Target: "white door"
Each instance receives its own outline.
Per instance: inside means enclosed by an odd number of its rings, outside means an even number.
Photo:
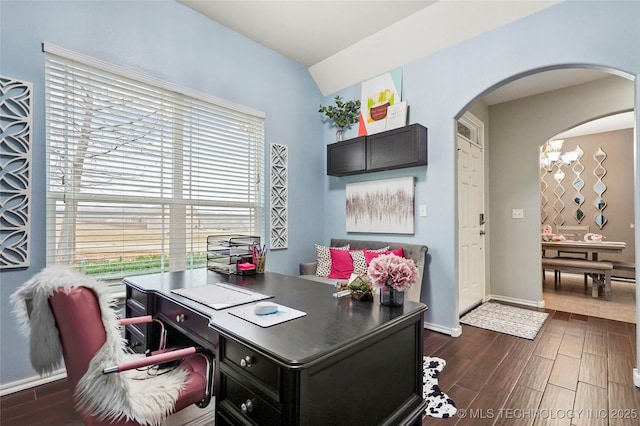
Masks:
[[[484,269],[485,265],[484,244],[484,202],[483,169],[484,162],[482,148],[479,144],[458,134],[458,228],[459,314],[463,313],[482,302],[484,297]]]

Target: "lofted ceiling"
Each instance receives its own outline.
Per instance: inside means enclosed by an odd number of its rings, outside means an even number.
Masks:
[[[556,4],[563,0],[510,1],[401,0],[175,0],[216,22],[306,67],[323,95],[328,95],[396,68]],[[373,52],[385,52],[383,60]]]
[[[308,68],[352,45],[436,2],[419,0],[405,1],[258,1],[176,0],[225,26],[249,38]]]
[[[387,71],[388,69],[377,70],[368,60],[371,49],[385,43],[397,48],[385,58],[386,66],[391,68],[402,65],[558,3],[558,0],[496,2],[492,1],[416,0],[252,0],[176,0],[186,6],[307,68],[323,94],[327,95]],[[603,71],[578,69],[563,69],[536,74],[511,82],[488,93],[483,99],[489,106],[610,76]],[[344,66],[350,60],[366,65],[358,67]],[[359,72],[355,68],[365,68],[370,75]],[[408,40],[423,40],[418,44],[411,44]],[[406,41],[398,44],[389,39]],[[422,42],[429,39],[431,44]]]

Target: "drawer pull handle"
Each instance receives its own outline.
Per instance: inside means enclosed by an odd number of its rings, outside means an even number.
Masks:
[[[251,367],[253,362],[251,357],[250,356],[246,356],[246,357],[240,360],[240,366],[243,368],[247,368]]]
[[[175,316],[177,317],[175,318],[177,323],[180,323],[185,321],[185,315],[182,313]]]
[[[252,401],[248,399],[246,402],[242,403],[240,407],[242,412],[246,414],[247,413],[251,413],[253,410],[253,405]]]

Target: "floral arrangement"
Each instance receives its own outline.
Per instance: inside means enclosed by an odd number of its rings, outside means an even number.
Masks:
[[[418,280],[418,271],[413,260],[398,256],[394,254],[383,254],[372,259],[367,269],[367,273],[374,287],[381,288],[388,286],[400,291],[406,291]]]

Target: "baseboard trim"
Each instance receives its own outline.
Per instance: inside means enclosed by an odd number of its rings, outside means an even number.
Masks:
[[[445,327],[435,324],[424,321],[423,323],[423,327],[430,330],[441,333],[450,335],[453,337],[458,337],[461,335],[462,331],[461,327],[459,326],[452,328]]]
[[[544,300],[537,301],[533,301],[525,299],[513,298],[504,296],[494,295],[490,295],[485,299],[488,301],[492,300],[501,301],[532,307],[537,308],[544,308],[545,304]]]
[[[46,377],[35,376],[6,384],[0,385],[0,397],[31,388],[63,379],[67,377],[66,370],[62,369],[55,372],[51,375]]]

